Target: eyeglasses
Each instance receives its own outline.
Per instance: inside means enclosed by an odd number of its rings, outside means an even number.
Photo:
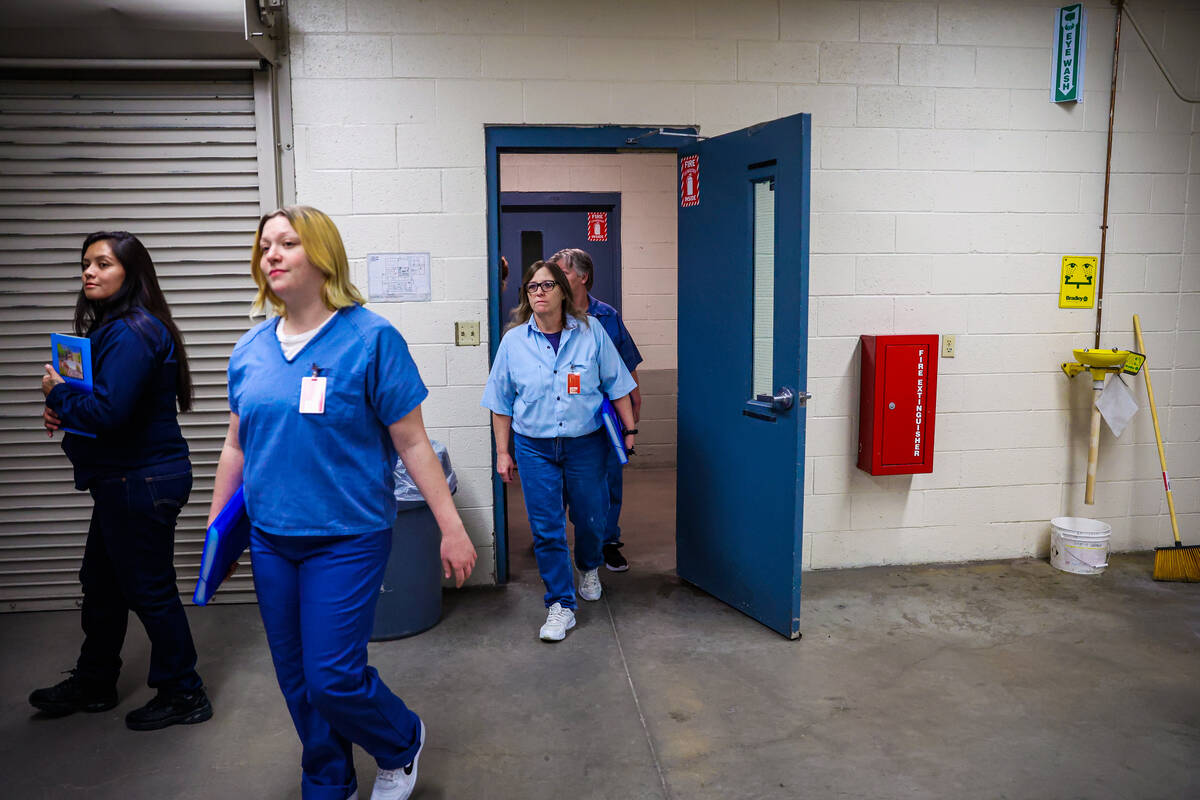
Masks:
[[[539,289],[543,293],[547,293],[551,291],[558,285],[556,281],[550,280],[539,282],[529,282],[524,288],[528,294],[534,294],[539,293]]]

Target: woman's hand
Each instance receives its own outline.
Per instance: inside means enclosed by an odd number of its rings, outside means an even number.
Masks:
[[[65,382],[63,378],[54,370],[53,366],[49,364],[44,364],[45,373],[42,377],[42,389],[44,396],[48,396],[52,389],[57,385]]]
[[[516,473],[516,469],[514,461],[511,455],[507,452],[497,454],[496,472],[501,476],[503,483],[511,483]]]
[[[456,530],[442,535],[441,551],[444,578],[454,578],[456,587],[461,587],[473,570],[477,557],[477,553],[464,528],[460,522]]]
[[[54,432],[61,428],[61,418],[52,410],[48,406],[43,408],[43,424],[48,436],[52,437]]]
[[[635,438],[634,434],[626,434],[624,437],[624,447],[628,455],[634,453],[634,442]]]

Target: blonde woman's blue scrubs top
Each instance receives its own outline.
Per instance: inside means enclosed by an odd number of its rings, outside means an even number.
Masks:
[[[243,479],[248,514],[253,525],[271,535],[328,535],[369,533],[390,528],[396,513],[393,472],[397,456],[387,427],[416,409],[428,394],[403,337],[389,321],[357,305],[338,310],[332,320],[289,362],[284,358],[275,330],[280,319],[269,319],[247,332],[236,345],[228,366],[230,409],[239,416],[239,442],[244,455]],[[301,380],[314,374],[327,379],[323,414],[300,414]]]
[[[481,405],[500,415],[511,416],[513,431],[524,436],[536,438],[579,437],[595,432],[602,424],[599,412],[604,393],[614,400],[628,395],[636,386],[609,336],[596,318],[589,316],[587,326],[568,316],[557,351],[536,325],[534,318],[508,331],[501,341],[485,388]],[[578,375],[578,393],[572,393],[574,382],[570,375]]]

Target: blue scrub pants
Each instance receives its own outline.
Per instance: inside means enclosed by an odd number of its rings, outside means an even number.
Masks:
[[[409,765],[419,748],[420,719],[383,683],[375,669],[367,665],[367,645],[372,628],[377,598],[391,546],[391,530],[348,536],[279,536],[252,529],[251,554],[258,602],[278,680],[302,744],[302,797],[306,800],[345,800],[357,787],[351,745],[356,742],[374,757],[382,770]]]
[[[143,625],[151,644],[148,685],[165,693],[190,692],[203,687],[195,668],[197,657],[185,611],[180,600],[173,560],[176,521],[191,492],[192,474],[189,463],[182,461],[93,478],[88,487],[94,503],[80,574],[83,596],[81,622],[85,637],[76,668],[79,677],[91,685],[108,688],[115,687],[122,663],[120,654],[126,634],[129,614],[133,610]]]
[[[572,517],[575,527],[575,566],[582,571],[596,569],[602,562],[602,544],[608,517],[608,487],[599,477],[605,473],[606,453],[610,446],[603,428],[582,437],[534,438],[514,433],[515,457],[521,477],[525,505],[534,540],[534,553],[546,590],[544,601],[547,608],[555,602],[573,610],[577,607],[572,566],[565,528],[564,490],[571,500]]]

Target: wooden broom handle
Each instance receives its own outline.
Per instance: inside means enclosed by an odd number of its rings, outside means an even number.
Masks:
[[[1170,485],[1154,395],[1149,366],[1143,365],[1145,383],[1147,388],[1158,452],[1173,533],[1176,545],[1181,545],[1176,514]],[[1146,355],[1140,324],[1139,316],[1135,314],[1133,320],[1137,348],[1139,353]]]
[[[1094,504],[1095,484],[1098,460],[1101,414],[1095,404],[1102,389],[1094,387],[1097,381],[1093,381],[1093,397],[1088,456],[1085,495],[1085,504]]]

